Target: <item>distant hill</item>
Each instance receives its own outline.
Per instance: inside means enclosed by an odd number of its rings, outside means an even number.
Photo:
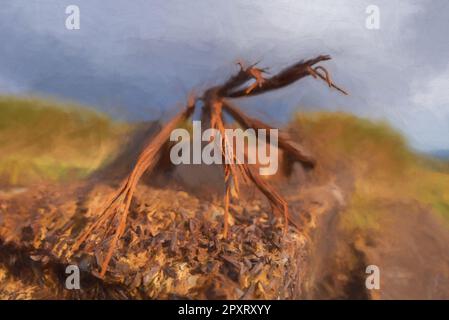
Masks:
[[[116,153],[122,137],[129,131],[130,125],[114,121],[105,115],[85,107],[51,100],[32,98],[21,98],[9,96],[0,96],[0,185],[27,185],[44,180],[57,181],[84,177],[111,160],[111,155]]]
[[[413,152],[408,146],[403,137],[386,123],[359,118],[350,114],[330,112],[318,112],[306,113],[300,112],[291,122],[290,127],[300,133],[301,138],[312,150],[319,162],[319,166],[329,172],[333,172],[342,179],[354,180],[354,192],[343,221],[351,228],[378,228],[376,216],[383,214],[380,203],[416,203],[431,207],[449,222],[449,166],[445,163]],[[439,151],[436,155],[449,158],[449,151]],[[344,173],[345,169],[349,174]]]
[[[433,151],[430,153],[432,156],[440,159],[449,160],[449,150],[445,150],[443,149],[441,150],[437,150]]]

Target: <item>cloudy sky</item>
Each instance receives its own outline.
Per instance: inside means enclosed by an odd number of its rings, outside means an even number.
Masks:
[[[181,0],[108,0],[3,0],[0,15],[0,94],[8,94],[54,96],[91,105],[116,117],[134,120],[162,118],[172,114],[191,88],[201,89],[221,81],[236,69],[235,61],[238,57],[251,62],[261,60],[261,65],[268,66],[274,71],[300,59],[329,53],[334,59],[326,64],[336,82],[350,92],[349,98],[331,91],[322,83],[309,78],[285,89],[241,102],[250,112],[274,123],[282,123],[300,106],[309,110],[344,110],[366,117],[386,120],[405,134],[413,147],[425,151],[449,148],[449,8],[449,0],[386,0],[353,1],[335,0],[310,1],[208,0],[185,1]],[[81,13],[81,30],[66,30],[67,5],[78,5]],[[380,10],[380,30],[366,29],[366,7],[375,4]]]

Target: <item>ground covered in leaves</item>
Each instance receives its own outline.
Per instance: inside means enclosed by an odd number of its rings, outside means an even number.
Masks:
[[[236,202],[231,205],[232,218],[229,239],[223,239],[222,234],[224,212],[221,200],[203,199],[174,188],[157,188],[139,184],[132,204],[126,230],[111,261],[106,277],[102,280],[98,276],[98,270],[105,253],[109,239],[102,239],[93,234],[88,243],[94,244],[94,250],[81,250],[75,255],[71,254],[70,249],[75,237],[86,224],[94,219],[112,186],[98,184],[91,188],[84,185],[58,186],[41,186],[37,188],[11,192],[0,197],[0,237],[1,241],[0,268],[0,298],[141,298],[164,299],[184,298],[197,299],[293,299],[301,296],[310,233],[307,228],[316,226],[316,222],[311,213],[327,211],[337,201],[316,201],[310,193],[305,195],[306,203],[297,196],[290,199],[294,214],[306,208],[313,209],[301,215],[300,222],[304,229],[299,231],[290,226],[287,235],[283,234],[283,220],[273,216],[267,202],[256,196]],[[65,290],[65,267],[69,264],[77,264],[81,271],[81,290]]]

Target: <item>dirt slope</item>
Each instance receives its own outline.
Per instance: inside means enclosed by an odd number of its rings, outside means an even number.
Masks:
[[[320,299],[342,299],[346,298],[361,299],[449,299],[449,229],[444,222],[428,208],[423,207],[416,203],[396,203],[386,202],[381,204],[384,214],[378,218],[382,228],[376,231],[359,230],[349,233],[331,226],[327,229],[329,237],[325,236],[326,240],[322,240],[324,244],[317,251],[320,258],[320,263],[314,266],[316,282],[309,292],[309,298]],[[366,290],[365,283],[367,275],[365,271],[368,265],[377,265],[380,270],[380,290]],[[338,216],[333,216],[331,225],[338,225]]]

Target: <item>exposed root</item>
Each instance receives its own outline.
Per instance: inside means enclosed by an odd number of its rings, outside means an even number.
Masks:
[[[318,77],[327,82],[329,87],[337,90],[346,95],[349,95],[346,91],[335,85],[332,81],[329,73],[324,67],[320,66],[314,67],[316,68],[312,68],[308,65],[307,69],[310,74],[311,75],[315,78],[317,78]],[[324,73],[324,75],[317,71],[320,70]]]
[[[78,237],[72,248],[72,252],[77,251],[82,244],[86,242],[91,234],[98,229],[100,229],[103,223],[109,220],[110,224],[106,229],[102,237],[105,239],[110,239],[112,229],[115,229],[109,244],[107,253],[101,265],[100,277],[104,277],[108,266],[119,239],[123,234],[125,230],[127,217],[132,198],[137,184],[139,180],[145,171],[151,171],[154,167],[160,155],[160,151],[174,129],[185,120],[188,119],[194,110],[195,102],[195,97],[190,97],[186,109],[182,111],[168,122],[164,127],[144,149],[137,161],[132,171],[128,177],[124,179],[119,188],[109,197],[104,206],[98,219],[82,232]]]
[[[261,88],[265,82],[265,77],[264,79],[263,73],[267,73],[266,69],[262,69],[254,67],[258,63],[256,63],[247,68],[244,68],[243,64],[244,63],[239,60],[237,63],[240,67],[241,72],[243,72],[247,74],[256,81],[250,85],[250,86],[246,88],[245,93],[247,95],[257,87]]]
[[[288,222],[294,223],[289,216],[287,201],[267,182],[260,177],[245,161],[239,162],[231,147],[233,145],[225,134],[225,124],[223,118],[223,107],[243,128],[266,129],[269,135],[272,127],[257,119],[249,117],[229,102],[226,98],[236,98],[255,95],[285,87],[300,79],[310,75],[316,78],[320,78],[328,83],[329,87],[334,88],[343,93],[348,94],[333,83],[327,70],[320,66],[312,68],[314,64],[331,59],[329,56],[319,56],[313,59],[296,63],[283,70],[270,78],[263,78],[266,69],[255,68],[256,63],[247,68],[243,68],[243,63],[239,62],[240,70],[237,74],[229,78],[224,84],[207,89],[201,99],[204,103],[202,114],[203,121],[209,121],[210,127],[219,131],[221,137],[212,137],[218,139],[223,159],[223,167],[225,180],[224,207],[224,218],[223,237],[227,237],[229,233],[229,205],[233,195],[238,196],[239,190],[239,177],[246,182],[251,181],[269,201],[274,213],[284,217],[285,225],[284,232],[288,231]],[[151,172],[154,168],[163,151],[163,147],[174,129],[191,116],[195,107],[196,98],[191,94],[186,108],[168,122],[146,147],[142,151],[131,173],[108,198],[97,219],[82,231],[71,248],[72,255],[85,243],[85,250],[92,250],[94,246],[100,245],[94,240],[89,237],[96,231],[102,240],[108,242],[106,255],[101,263],[100,277],[104,277],[120,238],[125,233],[127,217],[135,189],[144,172]],[[290,139],[289,135],[281,131],[278,136],[278,145],[294,160],[309,168],[313,168],[316,162],[313,156],[303,147]],[[256,80],[250,86],[240,88],[246,83],[252,79]]]

